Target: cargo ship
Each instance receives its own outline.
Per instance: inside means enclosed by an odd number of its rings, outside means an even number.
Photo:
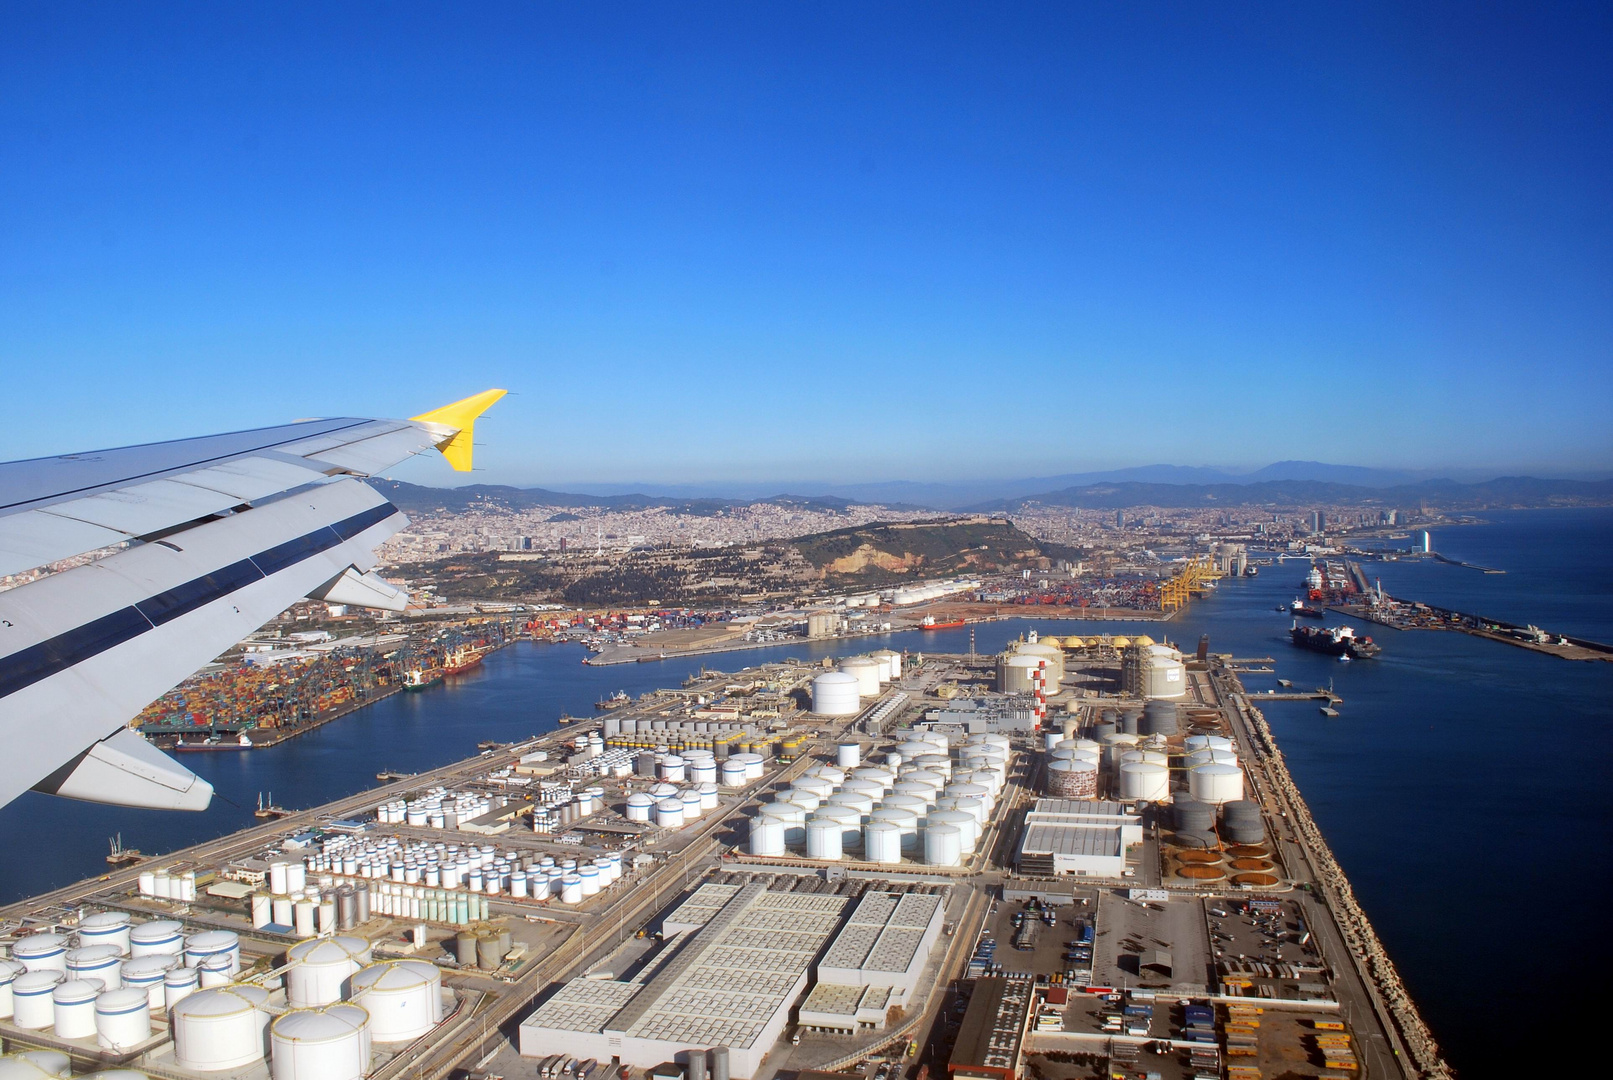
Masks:
[[[1330,655],[1355,659],[1362,659],[1377,656],[1381,651],[1381,647],[1374,643],[1370,637],[1357,637],[1352,627],[1344,626],[1330,628],[1324,627],[1300,626],[1296,623],[1291,629],[1291,640],[1296,646]]]
[[[443,675],[456,675],[472,669],[482,663],[483,656],[482,652],[468,645],[462,645],[453,650],[445,659],[442,671]]]
[[[965,625],[965,620],[960,618],[952,621],[942,622],[937,622],[933,615],[925,615],[918,627],[925,631],[958,628]]]
[[[243,732],[233,739],[227,739],[215,734],[202,741],[187,743],[182,735],[170,749],[182,752],[245,750],[252,749],[254,745],[250,738]]]
[[[426,689],[440,681],[443,677],[442,671],[438,669],[412,669],[404,674],[402,681],[402,686],[405,691],[418,691]]]
[[[1290,603],[1288,611],[1294,616],[1312,618],[1324,618],[1324,610],[1307,605],[1303,599],[1297,598]]]

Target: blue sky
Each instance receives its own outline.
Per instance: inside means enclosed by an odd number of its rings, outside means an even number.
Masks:
[[[1373,465],[1562,473],[1613,469],[1613,86],[1607,70],[1613,10],[1604,5],[926,5],[38,5],[6,4],[0,44],[0,353],[8,396],[0,459],[332,415],[406,415],[493,384],[519,391],[488,417],[477,479],[502,482],[939,479],[1034,475],[1159,462],[1248,466],[1294,457]],[[442,463],[412,463],[399,477],[453,482]]]

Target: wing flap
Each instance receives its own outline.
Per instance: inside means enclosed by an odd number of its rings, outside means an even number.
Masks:
[[[0,518],[0,576],[14,574],[78,554],[114,545],[128,539],[124,533],[97,525],[39,511],[27,511]]]
[[[54,505],[40,512],[85,522],[124,533],[128,539],[157,532],[229,509],[239,501],[227,494],[170,480],[157,480]]]

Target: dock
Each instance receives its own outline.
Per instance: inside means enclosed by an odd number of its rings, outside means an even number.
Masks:
[[[1613,661],[1613,645],[1570,636],[1551,633],[1532,625],[1524,625],[1386,595],[1379,601],[1376,594],[1366,594],[1372,599],[1329,604],[1328,610],[1397,630],[1441,630],[1458,632],[1574,661]]]

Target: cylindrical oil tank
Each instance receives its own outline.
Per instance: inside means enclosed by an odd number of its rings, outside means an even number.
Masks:
[[[860,744],[853,742],[842,742],[837,745],[836,765],[843,769],[854,769],[860,764],[861,756],[861,749]]]
[[[900,830],[900,846],[905,852],[919,852],[921,845],[918,816],[910,811],[899,808],[887,808],[881,807],[870,816],[870,824],[881,822],[895,824]]]
[[[865,858],[871,862],[885,864],[900,864],[902,836],[900,826],[888,821],[871,821],[864,829]]]
[[[855,674],[840,671],[823,673],[812,680],[812,713],[829,716],[850,716],[860,712],[859,681]]]
[[[844,782],[848,774],[848,770],[824,764],[812,765],[804,771],[802,775],[807,776],[816,776],[828,781],[833,785],[837,786]]]
[[[1103,751],[1103,765],[1113,768],[1121,754],[1135,747],[1140,741],[1140,735],[1120,732],[1104,736],[1100,741]]]
[[[837,805],[849,807],[864,815],[871,813],[874,807],[882,796],[882,792],[878,795],[872,795],[865,791],[853,791],[841,790],[824,802],[825,806]]]
[[[204,959],[216,956],[223,956],[229,958],[231,974],[239,970],[239,939],[237,934],[231,931],[213,930],[190,935],[185,941],[185,963],[189,966],[196,966]]]
[[[719,805],[719,794],[717,784],[708,782],[700,784],[698,788],[699,801],[702,811],[716,809]]]
[[[961,863],[962,849],[962,834],[956,826],[946,824],[932,825],[924,830],[924,860],[928,865],[947,867],[956,866]]]
[[[24,973],[26,969],[20,964],[13,961],[0,959],[0,1019],[7,1019],[11,1017],[14,1009],[12,991],[12,986],[16,977]]]
[[[269,993],[256,985],[236,985],[191,993],[169,1009],[175,1060],[182,1069],[201,1072],[215,1072],[237,1069],[263,1059],[265,1044],[264,1032],[269,1016],[265,1008]]]
[[[500,966],[508,952],[508,943],[500,934],[486,933],[477,938],[477,966],[483,970],[492,971]],[[589,895],[584,885],[584,896]]]
[[[200,985],[199,972],[196,968],[187,967],[177,962],[176,957],[176,964],[164,975],[163,986],[164,1006],[171,1012],[177,1003],[198,990]]]
[[[848,848],[859,848],[861,844],[863,815],[853,808],[846,806],[830,804],[820,808],[813,820],[834,822],[839,829],[841,838],[840,844],[842,852]]]
[[[130,959],[124,962],[121,974],[124,986],[128,988],[137,988],[147,993],[150,1009],[154,1011],[163,1008],[165,1004],[163,991],[165,975],[176,964],[176,958],[169,956],[149,956]]]
[[[693,1049],[687,1050],[687,1065],[685,1075],[685,1080],[707,1080],[707,1057],[705,1049]]]
[[[921,820],[926,816],[935,800],[933,792],[928,798],[914,794],[894,792],[882,799],[881,808],[898,808],[908,810]],[[923,785],[917,786],[923,791]]]
[[[229,959],[224,956],[214,956],[203,959],[194,969],[198,974],[200,987],[204,989],[228,985],[233,981],[234,975],[229,969]]]
[[[1032,655],[1015,654],[1000,658],[997,669],[997,692],[1008,694],[1024,694],[1031,693],[1034,687],[1036,674],[1045,662],[1045,658]]]
[[[1189,772],[1189,792],[1194,800],[1217,805],[1243,798],[1243,773],[1236,765],[1213,763],[1199,766]]]
[[[897,796],[904,796],[916,798],[925,806],[932,806],[939,796],[939,792],[931,785],[903,780],[896,783],[891,790],[886,799]]]
[[[364,1008],[347,1002],[318,1009],[293,1010],[276,1018],[270,1029],[273,1080],[360,1080],[369,1068],[371,1047],[370,1016]]]
[[[726,1046],[718,1046],[711,1049],[711,1069],[710,1080],[730,1080],[730,1049]]]
[[[1179,731],[1179,718],[1176,702],[1165,699],[1163,695],[1150,695],[1155,699],[1149,701],[1145,707],[1142,723],[1140,729],[1143,735],[1175,736]],[[1177,688],[1185,686],[1185,682],[1178,679]],[[1178,688],[1175,697],[1184,692]]]
[[[882,663],[885,667],[884,680],[888,681],[900,678],[902,671],[902,658],[901,654],[892,650],[878,650],[871,654],[871,658]]]
[[[683,827],[684,822],[684,807],[681,798],[666,798],[656,804],[656,825],[663,828],[675,829]]]
[[[725,759],[719,769],[719,780],[722,786],[732,788],[742,787],[748,782],[745,764],[737,759]]]
[[[569,905],[580,904],[583,899],[581,878],[575,874],[566,874],[561,879],[560,899],[562,903]]]
[[[891,790],[897,779],[896,773],[886,768],[875,766],[864,766],[852,771],[848,779],[842,781],[841,787],[844,791],[846,783],[862,785],[873,784],[874,788],[862,787],[854,787],[849,790],[861,790],[876,794]]]
[[[1186,756],[1184,764],[1188,769],[1194,769],[1202,765],[1215,764],[1236,765],[1238,761],[1237,755],[1231,751],[1215,749],[1201,749],[1193,751]]]
[[[1162,765],[1168,765],[1168,757],[1165,751],[1149,749],[1134,749],[1122,753],[1117,760],[1117,766],[1122,767],[1128,763],[1147,762]]]
[[[759,813],[749,823],[749,849],[751,855],[765,857],[779,857],[784,855],[786,847],[785,836],[786,823],[779,818]]]
[[[370,1013],[372,1038],[377,1042],[392,1043],[411,1041],[425,1034],[442,1020],[441,975],[436,966],[423,961],[405,959],[384,962],[365,968],[352,978],[352,999]]]
[[[107,911],[86,916],[81,920],[77,929],[80,947],[102,944],[116,945],[121,955],[127,956],[130,951],[131,918],[127,913],[118,911]]]
[[[805,822],[807,814],[804,808],[792,803],[775,803],[764,804],[760,811],[760,816],[779,821],[784,829],[784,842],[788,845],[802,845],[805,841]]]
[[[596,895],[601,891],[600,875],[597,866],[581,866],[577,872],[581,885],[582,894],[585,898]]]
[[[1082,760],[1091,762],[1095,767],[1101,762],[1101,755],[1099,751],[1095,750],[1068,748],[1059,748],[1051,752],[1049,756],[1049,762]]]
[[[67,1055],[52,1051],[36,1051],[15,1052],[0,1058],[0,1080],[52,1080],[59,1077],[66,1078],[71,1076],[71,1062]],[[146,1080],[141,1075],[138,1080]]]
[[[977,796],[956,796],[941,800],[937,804],[938,808],[954,809],[970,813],[974,816],[984,832],[990,818],[990,810],[985,799]]]
[[[809,813],[816,811],[823,801],[823,797],[816,793],[795,787],[791,787],[779,792],[777,796],[778,801],[789,802],[800,806]]]
[[[685,781],[686,767],[684,759],[677,755],[669,755],[662,760],[658,771],[661,780],[670,783],[681,783]]]
[[[293,946],[287,953],[288,966],[285,976],[287,1003],[292,1008],[308,1008],[334,1003],[344,997],[348,979],[368,961],[371,955],[369,942],[362,938],[344,935],[331,938],[305,941]]]
[[[71,980],[96,980],[106,991],[121,988],[121,977],[122,955],[115,944],[108,943],[89,946],[71,950],[65,956],[67,976]]]
[[[28,971],[56,971],[66,974],[66,955],[69,950],[69,941],[65,935],[47,932],[31,934],[15,942],[11,950],[12,958],[23,964]]]
[[[1047,794],[1053,798],[1090,800],[1096,798],[1097,792],[1098,769],[1095,763],[1084,759],[1071,760],[1056,760],[1048,763],[1045,774]]]
[[[838,860],[843,856],[842,824],[830,818],[813,816],[806,824],[806,853],[808,857],[827,860]]]
[[[69,980],[57,984],[52,992],[53,1012],[53,1026],[56,1036],[65,1039],[84,1039],[93,1037],[96,1033],[95,1016],[95,998],[104,991],[100,983],[88,980]]]
[[[835,792],[835,785],[826,779],[815,776],[803,776],[794,781],[793,787],[799,790],[806,791],[816,795],[820,802]]]
[[[942,825],[950,825],[959,831],[960,854],[968,854],[974,851],[978,841],[980,829],[979,824],[971,814],[958,810],[938,810],[932,812],[927,819],[927,826],[933,828]]]
[[[49,1027],[54,1023],[54,991],[65,979],[63,972],[52,969],[28,971],[16,976],[12,983],[13,1025],[26,1030],[37,1030]]]
[[[126,1051],[146,1041],[151,1035],[150,1003],[148,994],[144,988],[126,988],[102,993],[95,1001],[95,1025],[98,1044],[103,1048],[114,1051]]]
[[[1207,735],[1190,735],[1184,739],[1184,746],[1188,753],[1200,750],[1220,750],[1235,753],[1237,749],[1231,740],[1221,736]]]
[[[1156,802],[1163,801],[1169,797],[1169,770],[1164,764],[1148,761],[1137,761],[1121,763],[1118,776],[1119,798],[1125,801],[1141,801]]]
[[[884,665],[867,657],[854,657],[840,663],[840,672],[855,677],[857,684],[857,690],[860,697],[867,698],[877,697],[881,689],[881,676],[884,671]]]
[[[702,809],[700,794],[697,789],[689,788],[680,793],[680,798],[683,808],[683,817],[685,824],[700,818]]]

